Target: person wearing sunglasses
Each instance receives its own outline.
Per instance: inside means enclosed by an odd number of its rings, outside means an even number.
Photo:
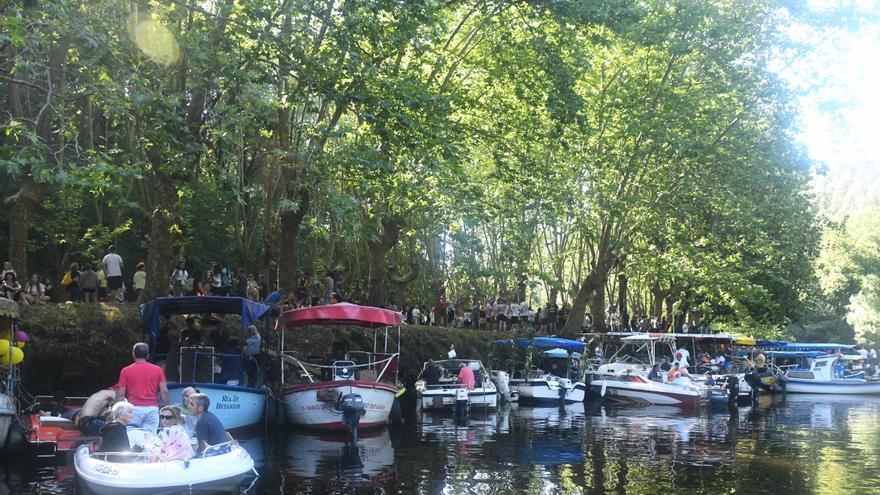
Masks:
[[[157,439],[156,447],[157,461],[183,460],[186,461],[193,457],[194,453],[190,439],[182,425],[183,421],[180,407],[173,405],[169,405],[161,408],[159,412],[160,428]]]

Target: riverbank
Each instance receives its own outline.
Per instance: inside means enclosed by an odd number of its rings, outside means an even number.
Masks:
[[[24,388],[31,394],[47,394],[60,389],[71,396],[86,395],[115,383],[120,369],[131,362],[130,351],[132,345],[144,338],[138,305],[82,304],[61,304],[57,305],[22,305],[20,327],[30,335],[21,369]],[[423,363],[429,359],[445,359],[450,345],[454,345],[459,357],[487,360],[490,341],[510,336],[504,333],[440,327],[404,326],[401,330],[401,349],[400,372],[403,379],[416,377]],[[285,338],[286,348],[305,356],[328,352],[337,341],[351,349],[372,349],[372,331],[348,327],[312,327],[288,331]],[[169,320],[170,334],[173,338],[185,325],[182,317]],[[234,333],[239,327],[238,317],[225,318],[224,327]],[[271,331],[265,335],[271,340]]]

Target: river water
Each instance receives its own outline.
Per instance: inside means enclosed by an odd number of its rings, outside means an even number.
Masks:
[[[669,407],[614,407],[593,403],[556,408],[505,407],[494,414],[473,411],[467,425],[457,424],[452,415],[424,414],[411,417],[403,425],[360,437],[358,449],[347,448],[344,438],[284,429],[241,436],[240,441],[258,462],[261,477],[246,482],[241,491],[258,494],[304,493],[529,494],[732,494],[880,494],[880,398],[790,395],[786,398],[761,397],[758,405],[731,412],[724,408],[688,415]],[[0,493],[65,494],[77,492],[71,468],[61,468],[51,480],[35,481],[35,470],[21,462],[7,462]]]

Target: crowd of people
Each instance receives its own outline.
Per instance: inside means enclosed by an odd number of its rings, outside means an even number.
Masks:
[[[476,301],[471,306],[462,301],[457,305],[452,301],[447,301],[442,294],[437,303],[429,308],[424,305],[409,305],[401,310],[393,303],[386,307],[395,311],[401,311],[407,324],[430,326],[448,326],[458,328],[467,328],[479,330],[505,331],[528,330],[544,334],[553,334],[564,325],[569,313],[569,307],[566,303],[560,308],[554,303],[549,303],[534,310],[525,300],[521,302],[500,298],[486,302]]]

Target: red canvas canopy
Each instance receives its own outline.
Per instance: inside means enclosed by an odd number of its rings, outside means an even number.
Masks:
[[[346,303],[300,308],[284,312],[280,317],[277,324],[277,328],[281,329],[314,325],[347,325],[374,328],[389,326],[399,326],[402,322],[402,314],[389,310],[374,307],[362,306]]]

